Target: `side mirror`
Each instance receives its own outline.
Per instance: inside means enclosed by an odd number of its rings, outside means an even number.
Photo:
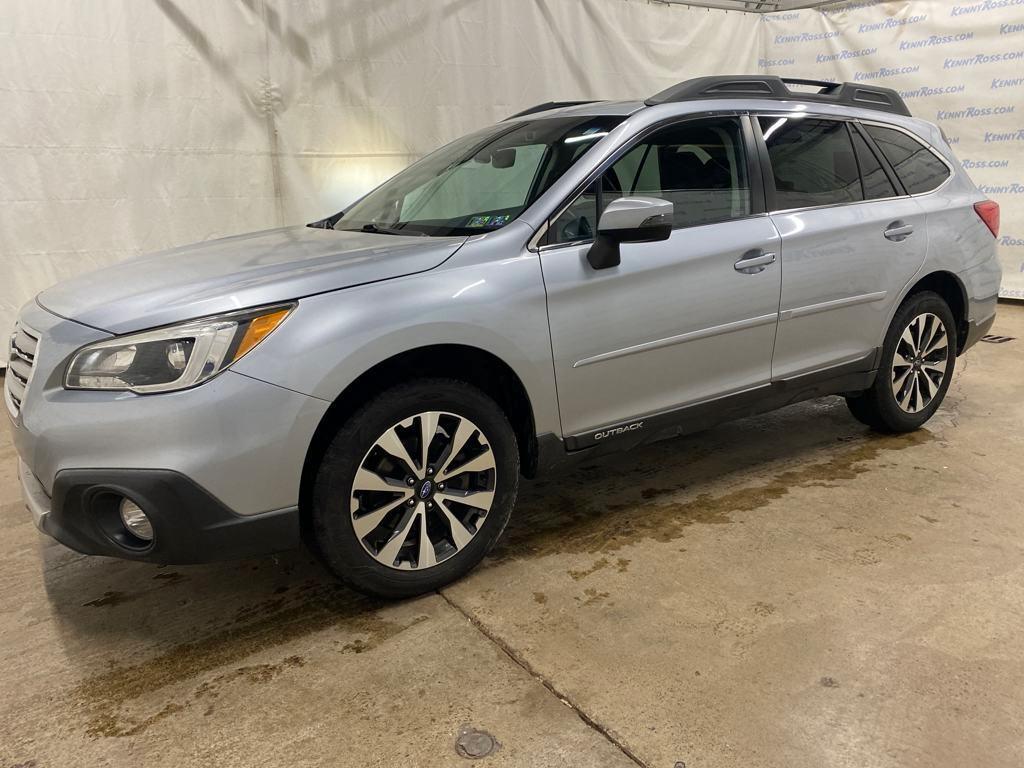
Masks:
[[[621,261],[619,244],[623,242],[649,242],[666,240],[671,236],[674,207],[672,202],[652,197],[624,197],[613,201],[606,207],[599,221],[597,238],[587,254],[588,261],[594,269],[603,269],[619,265]]]

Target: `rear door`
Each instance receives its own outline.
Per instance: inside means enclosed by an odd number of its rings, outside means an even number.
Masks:
[[[618,435],[617,424],[632,431],[657,429],[650,416],[725,394],[768,385],[781,282],[778,264],[773,262],[780,240],[763,207],[758,165],[751,167],[753,136],[749,121],[737,115],[679,121],[638,139],[552,221],[540,255],[546,289],[560,411],[564,433],[581,445]],[[614,198],[634,194],[668,199],[674,203],[674,230],[668,241],[621,244],[621,265],[596,271],[586,261],[601,210]],[[760,256],[768,263],[744,268],[741,261]]]
[[[782,286],[779,324],[772,367],[773,379],[783,379],[836,366],[871,367],[875,351],[902,290],[925,260],[928,233],[923,210],[916,200],[904,194],[898,180],[854,122],[813,116],[795,117],[763,115],[757,120],[771,166],[766,172],[771,216],[782,238]]]

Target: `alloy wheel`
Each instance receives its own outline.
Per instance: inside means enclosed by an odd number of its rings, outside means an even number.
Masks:
[[[369,555],[387,567],[404,570],[422,570],[446,561],[468,545],[478,533],[495,498],[496,461],[490,444],[482,430],[467,418],[449,412],[431,411],[417,414],[394,425],[380,435],[365,455],[356,472],[350,495],[350,517],[356,536]]]
[[[913,318],[905,328],[896,346],[891,369],[891,384],[893,394],[899,407],[907,413],[916,413],[927,407],[934,399],[940,390],[946,377],[949,336],[942,320],[934,313],[923,313]]]

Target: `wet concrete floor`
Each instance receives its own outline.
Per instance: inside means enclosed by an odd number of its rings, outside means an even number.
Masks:
[[[465,746],[493,748],[481,766],[815,766],[1020,766],[1024,760],[1024,306],[1002,305],[994,332],[1018,337],[1013,343],[979,345],[961,360],[947,402],[924,431],[900,437],[874,435],[852,419],[838,398],[803,404],[584,466],[570,474],[527,484],[505,539],[481,569],[441,593],[398,604],[375,603],[337,586],[306,552],[212,566],[162,567],[80,556],[37,534],[20,501],[10,440],[0,429],[0,766],[454,766],[468,764]],[[493,736],[464,739],[461,754],[456,739],[472,728]]]

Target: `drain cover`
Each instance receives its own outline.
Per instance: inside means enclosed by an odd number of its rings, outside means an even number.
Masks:
[[[500,745],[494,737],[485,731],[476,729],[469,726],[463,726],[459,731],[456,741],[456,750],[459,755],[468,759],[477,759],[485,757],[493,753]]]
[[[1000,344],[1015,340],[1015,337],[995,335],[990,334],[982,337],[981,341],[989,343]]]

